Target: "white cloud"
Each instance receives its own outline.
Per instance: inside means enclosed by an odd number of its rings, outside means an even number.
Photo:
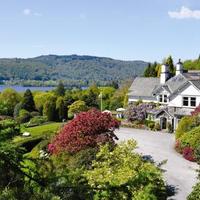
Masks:
[[[171,18],[182,19],[200,19],[200,10],[192,10],[184,6],[183,5],[179,11],[169,11],[168,14]]]
[[[29,9],[24,9],[23,12],[24,15],[31,15],[31,10]]]
[[[29,15],[30,17],[30,15],[39,17],[43,15],[42,14],[37,12],[32,12],[32,10],[27,8],[23,10],[23,14],[27,16]]]

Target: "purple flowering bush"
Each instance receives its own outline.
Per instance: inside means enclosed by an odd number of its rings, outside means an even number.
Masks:
[[[142,103],[138,105],[134,104],[130,104],[126,111],[125,115],[128,121],[132,122],[137,121],[141,123],[144,122],[145,119],[147,115],[147,111],[154,109],[157,106],[153,103]]]

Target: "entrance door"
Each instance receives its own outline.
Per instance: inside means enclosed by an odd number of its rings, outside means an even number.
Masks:
[[[163,117],[160,119],[161,129],[166,129],[167,127],[167,119],[164,117]]]

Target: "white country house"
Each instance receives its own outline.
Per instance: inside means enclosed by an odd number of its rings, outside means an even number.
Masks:
[[[191,113],[200,103],[200,72],[196,71],[192,71],[184,72],[183,65],[180,60],[176,65],[176,72],[175,76],[171,77],[168,68],[168,66],[163,64],[161,67],[161,73],[160,78],[151,78],[139,77],[135,78],[129,90],[128,99],[129,103],[135,102],[141,100],[144,102],[153,102],[161,104],[160,109],[153,110],[148,112],[148,118],[149,118],[160,123],[162,129],[166,129],[167,123],[171,123],[174,130],[175,130],[180,119],[184,116],[191,115]]]

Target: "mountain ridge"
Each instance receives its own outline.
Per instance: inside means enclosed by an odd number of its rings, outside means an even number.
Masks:
[[[118,60],[111,58],[86,55],[79,55],[75,54],[69,55],[60,55],[51,54],[47,55],[43,55],[31,58],[0,58],[0,80],[25,80],[46,81],[53,80],[55,81],[60,80],[64,80],[69,83],[71,80],[74,84],[76,82],[82,85],[87,85],[92,82],[96,82],[101,85],[104,85],[111,81],[115,80],[120,81],[132,78],[135,76],[143,75],[144,70],[147,65],[147,62],[139,60],[129,61],[122,60]]]

